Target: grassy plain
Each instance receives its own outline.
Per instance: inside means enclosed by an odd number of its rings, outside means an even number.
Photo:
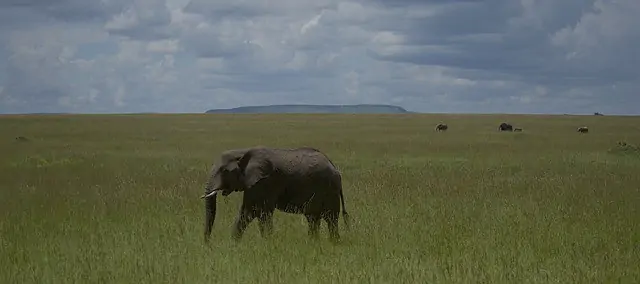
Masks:
[[[0,283],[640,283],[640,153],[631,148],[613,153],[619,141],[640,145],[640,117],[501,115],[191,115],[117,115],[5,116],[0,118]],[[204,209],[200,197],[212,159],[222,150],[261,144],[281,147],[314,146],[326,152],[343,171],[346,203],[352,218],[352,230],[346,233],[340,221],[343,244],[333,245],[328,241],[324,222],[320,242],[308,241],[304,217],[276,212],[274,238],[268,241],[260,239],[256,223],[251,224],[241,244],[231,242],[230,229],[242,195],[236,194],[218,200],[218,214],[213,234],[215,242],[205,246],[202,241]],[[500,133],[495,129],[503,120],[525,129],[522,133]],[[451,126],[446,133],[436,133],[432,127],[441,120]],[[576,127],[586,125],[591,129],[589,134],[577,134]],[[16,136],[27,136],[28,142],[15,141]]]

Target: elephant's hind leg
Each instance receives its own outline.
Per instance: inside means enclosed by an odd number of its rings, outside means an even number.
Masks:
[[[331,210],[333,211],[328,211],[323,214],[323,219],[327,222],[329,235],[330,240],[335,243],[339,241],[340,240],[340,236],[338,230],[338,221],[339,213],[340,212],[336,211]]]
[[[308,234],[311,238],[315,239],[318,237],[318,233],[320,224],[320,220],[321,218],[319,215],[315,214],[307,214],[305,216],[308,222],[309,226]]]

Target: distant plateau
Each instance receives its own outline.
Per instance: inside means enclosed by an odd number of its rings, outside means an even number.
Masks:
[[[374,104],[337,105],[318,105],[296,104],[290,104],[286,105],[276,105],[254,106],[244,106],[235,108],[223,109],[212,109],[205,112],[208,113],[221,113],[225,114],[236,113],[360,113],[383,114],[389,114],[412,113],[401,107],[392,105]]]

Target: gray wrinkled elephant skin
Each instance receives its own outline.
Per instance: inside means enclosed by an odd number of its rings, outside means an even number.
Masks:
[[[233,228],[233,238],[239,241],[251,220],[258,219],[260,232],[263,237],[269,236],[273,231],[272,219],[275,209],[288,213],[305,215],[309,225],[309,236],[317,237],[321,219],[328,223],[329,237],[334,241],[339,240],[338,221],[341,205],[345,226],[349,227],[348,214],[345,209],[342,188],[342,178],[340,172],[325,154],[316,149],[308,147],[292,149],[261,147],[224,151],[213,167],[202,198],[205,198],[206,217],[204,237],[206,242],[209,240],[216,213],[216,197],[220,194],[226,196],[235,191],[243,192],[242,203]]]

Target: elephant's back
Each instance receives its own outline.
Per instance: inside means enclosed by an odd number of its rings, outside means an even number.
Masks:
[[[279,155],[277,155],[278,163],[289,173],[314,174],[322,172],[332,173],[338,171],[333,164],[324,153],[312,149],[302,148],[304,149],[283,150],[279,150]]]

